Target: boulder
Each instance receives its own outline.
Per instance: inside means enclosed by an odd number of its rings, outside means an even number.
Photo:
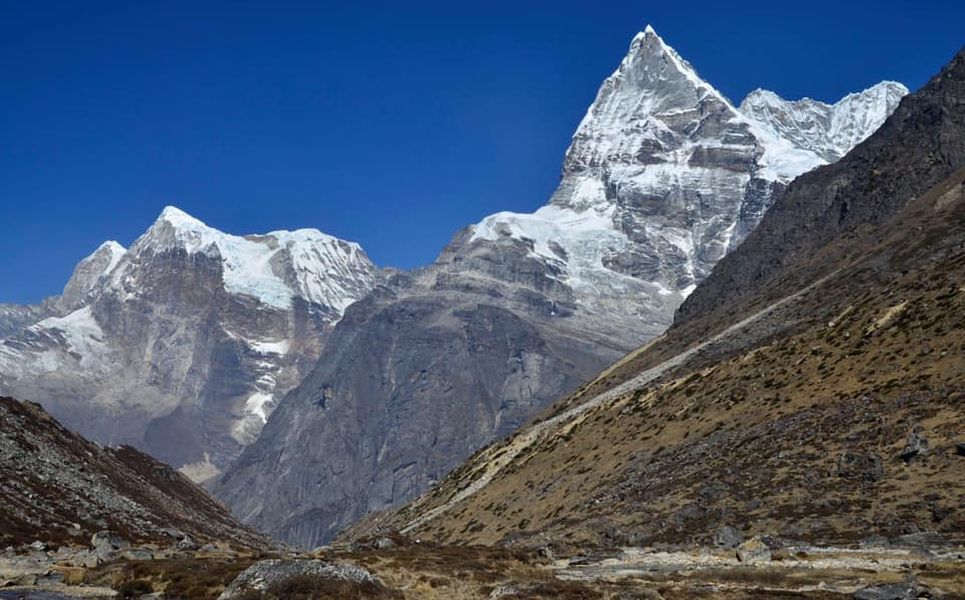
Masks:
[[[914,580],[911,580],[900,583],[865,587],[856,591],[853,596],[853,600],[915,600],[919,598],[932,598],[931,593],[925,588],[921,586]]]
[[[196,550],[198,547],[197,543],[188,535],[184,535],[177,543],[175,546],[176,550],[185,552],[190,551]]]
[[[743,534],[738,530],[733,527],[724,525],[718,528],[714,537],[714,545],[719,548],[732,549],[737,548],[743,542],[744,538]]]
[[[869,482],[876,482],[881,480],[884,476],[884,469],[881,458],[876,454],[872,452],[865,453],[847,452],[843,452],[838,457],[837,465],[835,473],[838,477],[853,479]]]
[[[394,548],[397,544],[393,540],[388,537],[378,537],[373,543],[373,547],[380,550]]]
[[[795,558],[788,549],[781,547],[783,548],[778,548],[772,551],[771,560],[776,561],[788,561],[795,560]]]
[[[127,560],[154,560],[154,554],[149,550],[142,548],[131,548],[133,549],[124,550],[119,553],[120,557]]]
[[[928,452],[929,445],[928,441],[921,432],[915,431],[911,431],[907,438],[905,447],[899,456],[903,461],[908,462],[917,457],[925,456]]]
[[[770,548],[758,535],[738,545],[736,553],[737,557],[740,562],[746,564],[756,564],[770,561],[772,557],[772,553]]]
[[[242,597],[249,592],[265,590],[274,585],[295,577],[310,576],[360,583],[378,583],[377,579],[367,570],[350,563],[337,563],[321,560],[294,560],[272,559],[257,562],[241,573],[233,580],[219,597],[219,600],[231,600]]]
[[[95,560],[99,563],[107,562],[116,559],[119,551],[128,549],[131,544],[115,533],[105,530],[93,534],[90,543]]]

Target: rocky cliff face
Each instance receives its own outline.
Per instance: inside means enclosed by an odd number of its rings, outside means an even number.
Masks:
[[[741,113],[649,28],[636,37],[619,68],[604,83],[567,151],[561,184],[549,203],[532,214],[498,213],[458,233],[432,266],[396,277],[347,311],[312,373],[282,403],[259,439],[217,483],[215,489],[245,521],[302,546],[317,545],[366,512],[397,504],[424,490],[484,443],[507,434],[560,395],[571,390],[624,353],[664,331],[680,302],[724,254],[754,228],[778,191],[793,177],[826,161],[817,154]]]
[[[199,478],[212,475],[255,439],[281,395],[298,383],[316,360],[334,323],[349,304],[368,293],[377,278],[376,269],[358,246],[309,229],[243,237],[224,234],[174,208],[167,208],[149,230],[128,249],[108,242],[79,264],[61,296],[37,308],[18,311],[21,329],[0,343],[0,391],[37,400],[69,426],[101,442],[133,444]]]

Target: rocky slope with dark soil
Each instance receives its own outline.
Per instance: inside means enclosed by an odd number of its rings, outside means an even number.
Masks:
[[[964,543],[965,458],[959,448],[965,424],[965,187],[965,139],[961,127],[965,113],[960,93],[965,79],[961,54],[923,89],[907,99],[879,132],[836,165],[822,168],[792,185],[755,234],[721,268],[723,273],[756,273],[712,303],[708,293],[694,292],[707,303],[707,316],[681,311],[680,323],[663,336],[620,361],[507,440],[480,451],[426,495],[403,509],[374,517],[346,535],[395,528],[424,539],[463,543],[507,542],[620,545],[713,543],[725,524],[740,537],[778,535],[819,544],[851,544],[877,537],[902,543],[928,539],[945,544]],[[786,220],[791,206],[807,213],[807,188],[824,215],[829,197],[848,208],[840,226],[804,218]],[[843,169],[852,183],[844,197],[835,196]],[[789,242],[787,256],[778,260],[774,250]],[[719,287],[717,272],[703,285]]]
[[[38,405],[0,397],[0,546],[28,544],[37,541],[47,544],[86,546],[94,534],[106,530],[128,543],[151,543],[170,546],[190,540],[191,548],[211,541],[241,549],[269,548],[271,544],[268,539],[236,521],[225,507],[184,476],[131,447],[107,448],[88,441],[64,428]]]

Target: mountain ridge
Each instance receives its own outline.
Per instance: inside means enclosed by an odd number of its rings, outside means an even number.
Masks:
[[[0,344],[0,391],[40,401],[60,419],[85,434],[105,443],[128,443],[144,449],[201,479],[224,467],[258,433],[280,397],[302,378],[347,306],[367,293],[382,275],[359,246],[310,229],[243,236],[222,233],[175,207],[168,207],[128,249],[108,241],[79,263],[61,295],[35,308],[10,308],[11,319],[20,320]],[[118,416],[114,424],[102,416],[106,410]]]
[[[564,157],[563,178],[557,191],[536,214],[498,213],[457,233],[433,265],[394,277],[347,311],[313,371],[283,401],[259,438],[211,488],[245,520],[297,545],[315,547],[370,510],[380,510],[414,497],[483,444],[508,434],[553,400],[575,388],[627,352],[663,332],[684,295],[751,229],[791,176],[822,162],[816,155],[769,134],[740,114],[649,28],[636,37],[616,73],[605,80]]]
[[[414,503],[373,517],[345,533],[346,538],[397,529],[425,540],[452,543],[647,545],[657,543],[712,545],[724,525],[737,536],[772,535],[819,544],[864,543],[875,535],[893,539],[923,531],[949,545],[961,543],[962,515],[954,508],[962,496],[961,432],[963,297],[965,286],[965,50],[918,91],[906,98],[885,125],[836,164],[820,168],[795,181],[745,243],[721,263],[687,300],[674,326],[663,336],[623,358],[508,439],[485,447]],[[812,212],[814,219],[786,218],[797,210]],[[837,222],[843,201],[849,207],[843,223]],[[768,269],[747,268],[761,259]]]

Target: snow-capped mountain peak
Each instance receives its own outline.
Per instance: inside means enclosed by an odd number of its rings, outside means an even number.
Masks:
[[[602,166],[608,163],[623,163],[646,162],[660,154],[677,149],[686,133],[678,126],[703,111],[725,112],[728,117],[736,117],[737,113],[720,93],[700,77],[694,68],[649,27],[634,37],[629,49],[616,71],[605,80],[573,137],[564,165],[564,175]]]
[[[158,218],[160,220],[164,220],[176,226],[181,225],[192,227],[207,227],[204,223],[175,206],[169,205],[163,208]]]
[[[565,157],[561,182],[549,204],[530,214],[496,213],[472,227],[469,242],[522,242],[531,257],[550,265],[560,280],[591,304],[612,294],[613,303],[632,294],[645,304],[640,314],[662,313],[664,319],[726,252],[735,247],[755,227],[772,200],[774,191],[798,176],[839,157],[881,125],[906,89],[889,81],[848,97],[832,107],[825,126],[812,126],[820,135],[812,141],[809,120],[797,114],[810,115],[812,101],[801,101],[800,109],[763,90],[753,93],[740,110],[706,80],[649,25],[634,37],[618,68],[606,78],[573,137]],[[788,113],[787,127],[778,127],[771,115]]]
[[[68,416],[77,414],[78,401],[125,416],[116,420],[90,419],[72,422],[106,443],[136,442],[196,477],[210,476],[256,437],[282,396],[297,384],[317,359],[331,330],[349,305],[369,293],[380,275],[359,245],[346,242],[311,228],[242,236],[225,233],[170,205],[127,250],[115,242],[106,242],[79,263],[63,294],[37,310],[0,345],[0,393],[41,398]],[[170,439],[145,432],[165,427]],[[6,320],[20,319],[21,310]]]
[[[639,54],[650,54],[663,58],[681,75],[688,79],[698,88],[704,88],[708,91],[723,98],[714,88],[699,76],[695,68],[686,60],[658,34],[652,26],[648,24],[643,31],[639,32],[632,40],[629,51],[621,63],[620,67],[613,75],[619,74],[621,70],[630,67],[635,61],[640,59]]]
[[[849,94],[833,104],[829,104],[806,97],[799,100],[789,101],[771,91],[758,88],[749,94],[741,104],[739,109],[742,114],[775,136],[788,140],[799,148],[813,152],[826,161],[834,161],[840,158],[856,145],[876,131],[909,91],[904,85],[891,81],[883,81],[863,91]]]
[[[180,249],[190,254],[202,254],[222,260],[224,286],[229,292],[253,297],[268,306],[280,309],[289,309],[295,297],[333,309],[340,315],[347,306],[369,291],[374,280],[375,268],[359,245],[341,240],[315,229],[281,230],[268,233],[238,236],[217,230],[176,207],[167,206],[145,234],[134,243],[131,252],[155,254],[173,249]]]
[[[111,240],[103,243],[91,254],[78,263],[64,289],[59,301],[65,310],[72,310],[82,304],[86,296],[101,280],[111,273],[128,251],[116,241]]]

